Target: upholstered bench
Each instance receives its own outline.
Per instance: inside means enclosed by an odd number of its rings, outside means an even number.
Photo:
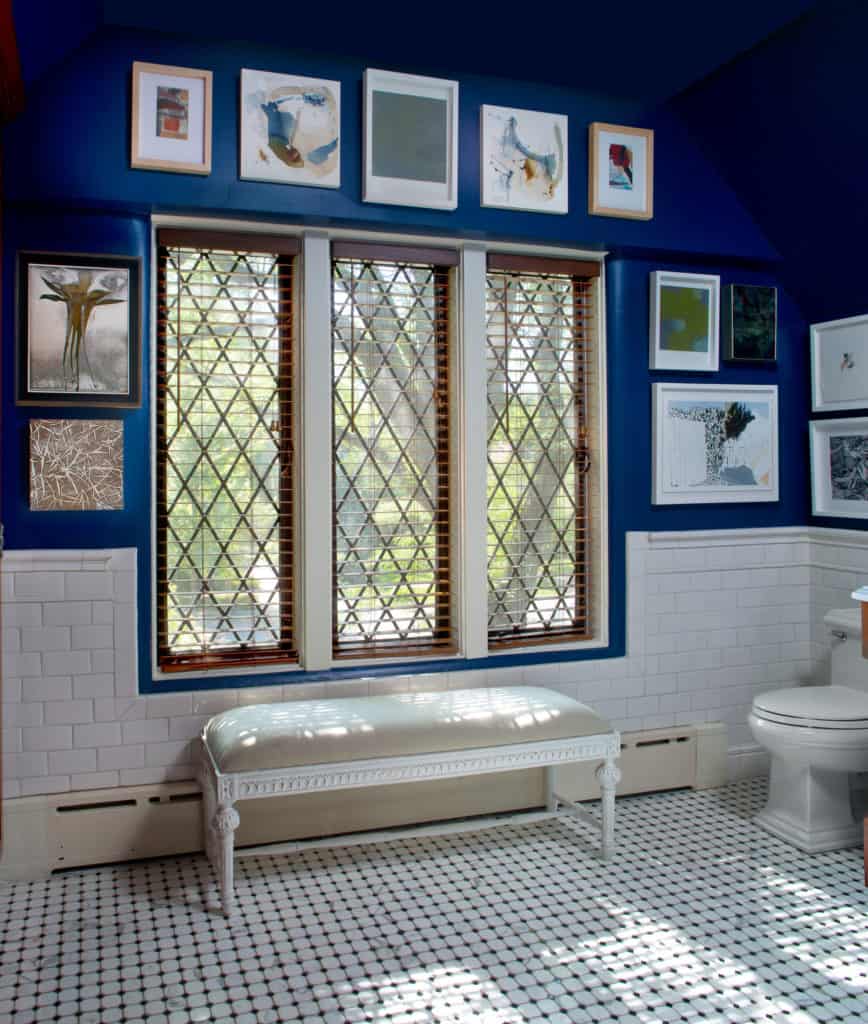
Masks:
[[[199,776],[203,791],[204,827],[207,853],[220,882],[223,911],[229,917],[234,911],[233,855],[235,830],[239,823],[235,801],[252,798],[454,777],[541,766],[546,769],[546,799],[548,811],[565,810],[584,818],[587,813],[553,791],[554,766],[573,762],[600,760],[596,775],[602,790],[602,853],[607,858],[614,847],[614,803],[620,740],[607,721],[586,706],[555,691],[534,687],[506,687],[302,701],[248,706],[226,711],[210,719],[203,730]]]

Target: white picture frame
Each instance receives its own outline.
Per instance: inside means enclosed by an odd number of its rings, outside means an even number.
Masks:
[[[659,505],[758,502],[779,501],[778,389],[776,385],[731,385],[660,383],[652,385],[652,504]],[[726,437],[728,426],[733,430],[733,436]]]
[[[243,68],[240,75],[239,178],[244,180],[339,189],[341,181],[341,103],[340,82]]]
[[[364,75],[363,155],[363,202],[452,210],[458,206],[458,116],[459,86],[457,81],[398,73],[367,68]]]
[[[817,420],[810,423],[810,454],[813,515],[862,519],[868,519],[868,417]],[[849,497],[841,497],[845,492]]]
[[[481,149],[480,169],[481,206],[551,214],[567,214],[569,185],[568,168],[568,118],[564,115],[486,105],[480,107],[480,127]]]
[[[868,409],[868,314],[811,324],[810,333],[812,384],[812,412],[829,412],[858,409]]]
[[[716,372],[719,368],[719,327],[720,275],[661,271],[655,271],[650,274],[649,305],[649,365],[651,370],[672,370],[694,372]]]
[[[208,175],[211,171],[212,135],[212,71],[135,61],[132,67],[131,164],[133,168]],[[177,111],[163,110],[163,104],[176,103]]]

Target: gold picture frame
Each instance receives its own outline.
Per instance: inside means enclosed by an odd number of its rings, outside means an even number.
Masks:
[[[653,219],[654,130],[595,122],[589,125],[589,213],[593,215],[646,220]]]
[[[135,61],[132,68],[131,166],[134,168],[206,175],[211,173],[212,131],[212,71]]]

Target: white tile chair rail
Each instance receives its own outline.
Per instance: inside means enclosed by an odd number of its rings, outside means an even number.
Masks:
[[[208,720],[201,737],[198,773],[202,790],[206,852],[220,883],[222,907],[227,918],[234,913],[234,834],[240,822],[236,801],[254,798],[455,777],[537,767],[546,769],[546,808],[550,813],[566,812],[600,827],[602,856],[607,859],[614,851],[615,790],[621,775],[617,763],[621,739],[606,720],[582,704],[558,692],[539,687],[502,687],[255,705],[224,712]],[[602,822],[554,791],[554,768],[560,764],[600,760],[596,773],[602,796]]]

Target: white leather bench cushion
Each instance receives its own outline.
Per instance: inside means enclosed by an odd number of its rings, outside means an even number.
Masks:
[[[241,707],[216,715],[206,724],[203,736],[218,770],[224,773],[252,771],[404,755],[441,752],[600,734],[612,731],[609,723],[583,704],[555,691],[534,687],[505,687],[277,703]]]

